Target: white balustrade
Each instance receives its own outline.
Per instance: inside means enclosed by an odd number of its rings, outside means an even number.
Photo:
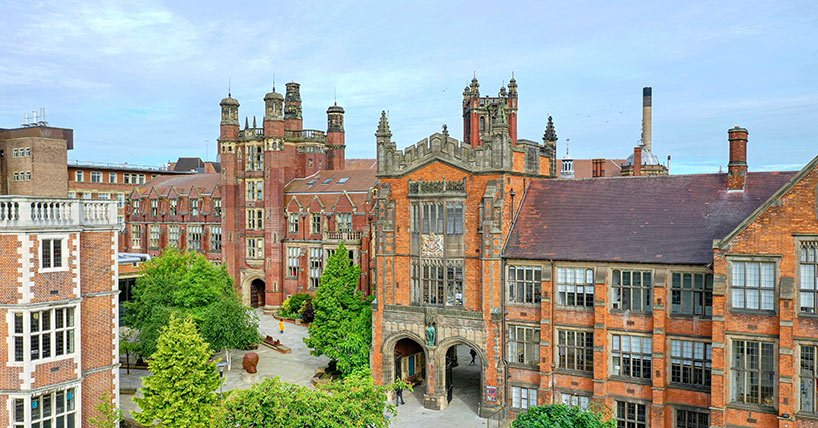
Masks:
[[[15,196],[2,196],[0,200],[0,228],[50,229],[85,226],[106,227],[117,227],[117,214],[116,201],[86,200],[43,198]]]

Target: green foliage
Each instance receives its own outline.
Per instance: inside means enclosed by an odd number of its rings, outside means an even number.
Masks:
[[[233,286],[233,281],[223,266],[215,266],[202,255],[195,252],[182,253],[170,246],[161,255],[143,264],[142,271],[134,289],[134,301],[126,304],[126,323],[140,332],[134,349],[143,356],[151,356],[156,350],[157,339],[162,328],[167,325],[172,314],[191,318],[201,328],[206,340],[216,349],[245,348],[260,341],[257,319],[246,312],[250,309],[242,305]],[[215,318],[224,325],[218,327],[206,322]]]
[[[301,310],[307,302],[311,302],[313,298],[311,294],[307,293],[297,293],[285,299],[279,311],[279,316],[286,318],[299,318]]]
[[[603,412],[594,410],[583,411],[579,407],[560,404],[554,404],[552,405],[540,406],[529,408],[526,412],[519,415],[512,425],[513,428],[612,428],[616,427],[615,421],[606,416]]]
[[[194,428],[211,426],[212,419],[219,398],[214,391],[219,387],[220,379],[215,363],[209,362],[210,350],[208,345],[199,334],[192,318],[171,316],[169,325],[163,329],[157,343],[157,349],[149,363],[150,376],[143,378],[142,397],[134,399],[142,411],[134,414],[135,419],[142,425],[152,425],[157,421],[161,426]]]
[[[315,314],[313,306],[311,301],[306,301],[302,307],[300,312],[302,321],[305,323],[309,323],[313,322]]]
[[[118,428],[124,413],[113,404],[113,395],[107,392],[99,397],[99,402],[95,408],[97,413],[97,414],[90,418],[91,425],[96,428]]]
[[[313,356],[324,355],[337,362],[337,368],[342,377],[362,368],[369,367],[369,352],[371,341],[371,297],[367,297],[357,290],[361,274],[360,266],[352,265],[345,247],[342,243],[335,253],[329,259],[320,279],[320,284],[313,302],[315,317],[309,328],[309,337],[304,339]]]
[[[394,413],[394,406],[386,403],[386,391],[392,386],[375,386],[368,372],[356,372],[343,380],[320,386],[315,390],[302,386],[281,382],[278,378],[268,379],[246,390],[233,391],[226,400],[218,423],[214,426],[228,428],[240,427],[315,428],[345,428],[350,427],[385,428],[390,425],[385,413]]]

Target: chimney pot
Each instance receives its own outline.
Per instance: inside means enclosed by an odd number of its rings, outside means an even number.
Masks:
[[[746,176],[748,168],[746,160],[747,156],[746,153],[748,138],[748,131],[744,128],[736,126],[728,130],[729,150],[728,177],[728,190],[733,191],[743,191],[746,183]]]

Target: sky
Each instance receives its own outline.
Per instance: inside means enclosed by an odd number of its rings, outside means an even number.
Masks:
[[[49,125],[74,129],[75,148],[68,155],[73,160],[158,165],[185,155],[216,159],[220,101],[229,91],[241,102],[240,117],[263,117],[263,96],[275,85],[282,94],[286,81],[300,82],[305,128],[326,130],[326,108],[336,102],[345,108],[347,158],[374,158],[376,128],[381,110],[387,111],[394,140],[400,148],[418,142],[447,124],[452,135],[462,138],[462,90],[476,74],[483,95],[495,95],[514,73],[519,85],[518,137],[541,141],[548,114],[553,116],[559,138],[558,155],[563,158],[568,144],[572,158],[626,158],[640,139],[642,86],[653,87],[653,148],[661,160],[672,154],[672,173],[714,172],[727,164],[727,129],[739,125],[749,130],[748,161],[750,170],[799,169],[818,153],[818,1],[801,1],[503,1],[352,1],[348,2],[280,1],[95,1],[55,0],[51,1],[4,1],[0,6],[0,128],[18,128],[27,112],[44,107]]]

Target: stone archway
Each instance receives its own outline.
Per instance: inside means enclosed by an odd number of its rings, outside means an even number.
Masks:
[[[253,308],[263,307],[265,304],[265,290],[266,286],[264,281],[259,278],[254,278],[250,283],[250,306]]]
[[[420,378],[420,384],[425,386],[427,382],[429,374],[427,370],[429,359],[433,357],[429,353],[420,337],[410,332],[402,332],[394,335],[385,341],[382,348],[383,363],[383,373],[384,377],[383,382],[387,384],[392,382],[400,375],[405,381],[407,377],[412,376],[416,378]],[[411,363],[412,370],[409,369]]]
[[[445,340],[439,344],[436,357],[436,366],[441,368],[436,378],[436,390],[441,392],[446,407],[455,406],[470,410],[479,416],[482,412],[486,398],[485,393],[485,373],[488,366],[488,361],[482,349],[464,338],[454,337]],[[472,356],[470,351],[474,351],[474,365],[471,364]]]

